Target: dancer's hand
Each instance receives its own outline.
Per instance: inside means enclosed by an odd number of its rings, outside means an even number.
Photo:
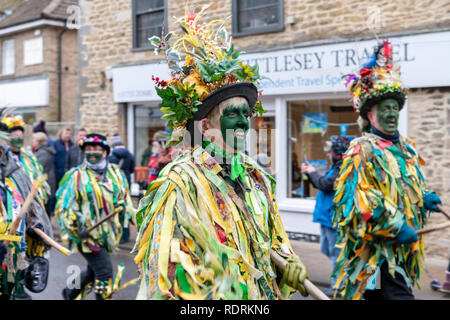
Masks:
[[[287,261],[288,262],[284,271],[280,285],[282,288],[285,284],[293,288],[298,290],[304,297],[308,296],[308,293],[303,285],[304,279],[310,279],[305,266],[297,255],[292,255],[294,256],[288,258]]]

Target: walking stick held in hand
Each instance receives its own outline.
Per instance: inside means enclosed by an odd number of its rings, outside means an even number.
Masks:
[[[441,205],[437,204],[436,205],[439,211],[443,214],[450,220],[450,214],[445,211]]]
[[[40,237],[44,242],[56,249],[65,255],[68,256],[71,254],[70,250],[59,244],[45,233],[41,230],[33,227],[33,229]]]
[[[444,229],[450,227],[450,222],[446,222],[446,223],[439,224],[428,228],[423,228],[416,231],[417,235],[420,235],[428,233],[435,231]],[[436,205],[437,207],[442,214],[444,214],[450,221],[450,214],[448,213],[443,209],[441,205],[437,204]]]
[[[311,296],[317,300],[329,300],[331,299],[327,296],[318,288],[310,281],[306,278],[303,283],[303,285],[307,291]],[[270,255],[272,260],[278,268],[284,271],[286,267],[287,263],[280,255],[273,250],[271,250]]]
[[[28,210],[37,192],[37,191],[42,184],[47,178],[47,177],[48,176],[44,175],[42,177],[36,180],[35,180],[29,193],[26,199],[21,207],[21,209],[18,215],[14,221],[12,222],[9,234],[14,236],[25,214]],[[6,247],[9,245],[9,241],[7,240],[3,243]]]
[[[121,212],[124,209],[122,208],[124,207],[120,206],[115,209],[114,213],[103,218],[88,229],[88,232],[90,232],[95,229],[99,226],[113,217],[117,214]]]

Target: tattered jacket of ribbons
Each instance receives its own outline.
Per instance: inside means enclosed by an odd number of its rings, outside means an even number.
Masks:
[[[39,179],[44,175],[44,171],[36,156],[32,153],[28,151],[24,148],[22,148],[19,155],[18,159],[21,165],[30,178],[32,182],[33,182]],[[48,199],[51,194],[51,190],[50,186],[47,181],[44,181],[38,189],[37,196],[40,202],[45,206],[45,203],[47,203]]]
[[[7,252],[3,261],[1,270],[3,291],[6,284],[5,278],[8,282],[17,284],[20,279],[16,276],[18,271],[27,268],[29,259],[36,256],[43,256],[51,248],[42,241],[38,241],[33,239],[27,235],[26,229],[40,223],[43,227],[43,231],[52,238],[53,236],[52,226],[49,219],[40,201],[35,198],[31,203],[29,210],[24,216],[14,236],[8,234],[12,223],[17,217],[32,187],[32,183],[29,177],[21,166],[17,164],[16,160],[11,152],[7,152],[1,156],[1,173],[5,176],[5,181],[0,183],[0,187],[2,192],[0,219],[0,239],[10,241],[7,248]]]
[[[233,188],[220,173],[223,169],[209,153],[198,146],[191,151],[187,151],[165,167],[161,172],[158,179],[151,184],[145,196],[141,199],[136,217],[136,221],[140,227],[135,248],[138,251],[134,261],[139,265],[141,276],[141,283],[137,299],[277,299],[288,298],[293,290],[289,287],[277,288],[277,268],[271,262],[269,250],[273,249],[284,257],[292,256],[293,252],[278,212],[273,193],[276,181],[250,158],[241,154],[245,168],[244,181],[247,191],[244,199],[238,196]]]
[[[91,169],[85,164],[73,168],[64,175],[56,194],[57,200],[55,211],[61,230],[61,239],[69,245],[69,249],[77,249],[77,245],[81,245],[82,251],[86,253],[93,252],[92,248],[105,248],[110,254],[117,249],[124,227],[128,227],[129,220],[134,213],[134,209],[125,175],[117,165],[108,162],[105,176],[101,177],[98,173]],[[107,216],[113,214],[117,210],[121,211],[117,215],[106,221],[89,233],[89,239],[80,239],[77,232],[83,229],[88,229]]]
[[[415,229],[423,228],[427,218],[423,200],[426,188],[421,166],[425,164],[415,149],[415,144],[410,138],[400,137],[401,151],[391,142],[367,132],[361,137],[353,140],[345,155],[339,177],[335,183],[336,194],[334,200],[336,207],[334,222],[341,232],[337,242],[343,249],[337,261],[335,275],[339,277],[335,287],[345,278],[345,299],[359,299],[366,289],[375,289],[375,281],[382,263],[387,261],[391,275],[397,272],[401,274],[408,285],[414,285],[420,274],[423,264],[424,241],[421,235],[418,241],[409,245],[400,245],[394,240],[404,222]]]

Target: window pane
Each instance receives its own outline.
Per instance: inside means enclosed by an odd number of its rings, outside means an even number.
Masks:
[[[242,9],[251,8],[256,7],[269,5],[274,4],[278,4],[280,0],[240,0],[239,3],[239,8]]]
[[[344,100],[312,100],[308,101],[300,101],[290,103],[288,109],[288,145],[289,149],[288,156],[288,197],[299,198],[307,198],[314,199],[319,191],[307,180],[307,176],[301,173],[301,164],[306,161],[310,164],[314,166],[319,173],[324,174],[328,171],[331,162],[324,149],[325,143],[332,135],[340,135],[340,131],[339,126],[330,125],[337,123],[353,123],[348,126],[346,136],[361,136],[359,129],[356,123],[357,116],[348,101]]]
[[[164,19],[164,10],[159,12],[149,14],[145,14],[137,16],[136,26],[137,36],[137,43],[138,47],[150,47],[151,45],[147,39],[155,35],[157,36],[161,36],[162,30],[162,26]]]
[[[40,37],[39,38],[29,39],[24,41],[24,65],[29,65],[38,64],[43,62],[43,39],[44,38]]]
[[[279,14],[278,5],[263,7],[262,8],[240,11],[239,16],[239,26],[241,30],[252,28],[257,28],[264,27],[276,24],[278,24],[280,20]]]
[[[15,64],[14,39],[9,39],[11,40],[6,40],[2,42],[2,73],[3,75],[14,74],[15,70]]]
[[[160,8],[164,7],[164,0],[136,0],[136,7],[137,13],[144,12],[148,11],[148,10]]]
[[[256,144],[249,147],[254,148],[250,151],[253,156],[252,157],[260,166],[270,174],[275,177],[275,116],[268,116],[266,117],[258,117],[254,119],[254,128],[256,131]]]

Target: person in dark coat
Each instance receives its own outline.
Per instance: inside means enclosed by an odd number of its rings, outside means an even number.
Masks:
[[[117,164],[124,173],[126,177],[129,187],[131,183],[131,175],[135,170],[135,161],[134,157],[125,146],[119,134],[114,134],[110,140],[110,144],[112,148],[111,155],[108,157],[108,161],[111,163]],[[120,242],[121,244],[125,243],[129,241],[129,227],[124,227],[122,236]]]
[[[45,208],[50,218],[53,214],[55,202],[55,196],[57,188],[56,179],[54,169],[54,159],[56,152],[53,146],[48,143],[48,139],[47,135],[43,132],[38,132],[33,134],[32,149],[40,164],[42,165],[44,172],[47,176],[47,181],[50,186],[51,193]]]
[[[334,189],[334,184],[339,174],[342,163],[342,156],[346,151],[349,146],[350,142],[354,137],[336,136],[332,136],[331,141],[327,141],[324,150],[329,157],[332,163],[330,169],[324,174],[319,173],[316,168],[308,163],[303,163],[301,168],[302,172],[307,175],[312,185],[319,190],[316,199],[316,203],[313,215],[313,222],[320,224],[320,250],[332,261],[333,271],[340,252],[339,248],[335,247],[338,235],[338,231],[334,228],[332,220],[334,212],[334,204],[333,199],[335,194]],[[336,279],[332,278],[330,287],[323,292],[329,296],[334,296],[334,286]]]
[[[40,132],[45,133],[46,137],[47,135],[47,140],[48,144],[53,145],[54,141],[52,140],[48,134],[47,129],[46,131],[45,124],[46,124],[45,120],[40,120],[38,124],[36,124],[33,128],[33,133],[37,133]]]
[[[134,157],[124,145],[121,137],[117,134],[110,138],[110,143],[112,147],[112,151],[109,157],[109,162],[113,163],[118,164],[120,168],[125,173],[129,186],[131,182],[131,174],[134,173],[135,167],[135,161]]]
[[[56,179],[56,183],[58,184],[65,173],[66,162],[69,149],[73,146],[73,142],[71,140],[71,129],[67,127],[61,129],[58,135],[59,138],[54,142],[54,147],[56,151],[54,162],[55,175]]]
[[[82,164],[84,160],[84,154],[79,146],[80,140],[82,140],[86,137],[87,131],[83,128],[82,128],[78,130],[76,138],[75,143],[69,150],[67,156],[65,171],[67,171]]]

